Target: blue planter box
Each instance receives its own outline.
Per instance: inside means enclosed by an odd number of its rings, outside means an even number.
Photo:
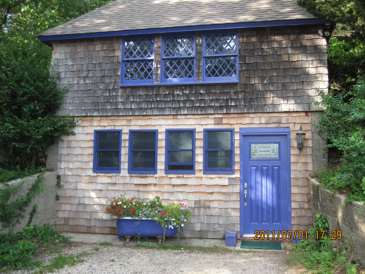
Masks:
[[[117,219],[117,223],[118,239],[119,239],[123,236],[129,236],[133,237],[137,236],[146,237],[156,237],[164,235],[164,231],[162,225],[153,220],[149,219],[140,219],[124,218],[122,219]],[[165,236],[168,237],[174,236],[178,231],[178,227],[174,227],[173,229],[167,227],[166,230]]]

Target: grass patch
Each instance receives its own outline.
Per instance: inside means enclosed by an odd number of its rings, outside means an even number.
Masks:
[[[250,251],[234,251],[224,247],[220,246],[207,247],[199,246],[189,246],[185,244],[180,243],[176,243],[172,244],[163,243],[160,245],[155,244],[157,243],[145,242],[143,243],[136,243],[136,246],[150,249],[175,250],[181,250],[194,252],[215,253],[219,253],[223,254],[237,252],[241,252],[250,253]]]
[[[109,242],[105,241],[106,242],[100,242],[99,245],[101,246],[105,246],[103,247],[113,245]]]
[[[62,269],[64,266],[69,265],[73,266],[75,264],[84,262],[84,260],[80,258],[84,256],[88,253],[85,252],[75,255],[71,254],[67,255],[60,254],[59,253],[57,257],[52,259],[50,264],[46,265],[47,266],[42,266],[38,268],[38,273],[46,273],[53,272],[56,270]]]

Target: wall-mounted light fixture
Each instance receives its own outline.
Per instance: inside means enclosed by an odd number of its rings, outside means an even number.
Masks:
[[[328,23],[326,23],[323,29],[318,30],[318,34],[322,37],[327,38],[325,39],[329,39],[332,33],[333,29],[332,25]]]
[[[297,146],[300,151],[303,147],[303,145],[305,138],[306,132],[305,134],[302,130],[302,126],[301,125],[298,133],[296,133],[297,137]]]

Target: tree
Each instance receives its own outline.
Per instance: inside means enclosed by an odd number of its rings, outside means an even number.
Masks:
[[[50,58],[51,48],[38,41],[36,35],[52,27],[56,26],[110,2],[106,0],[22,0],[0,0],[0,20],[1,24],[0,31],[0,157],[6,160],[9,166],[33,167],[40,164],[45,159],[47,147],[53,143],[57,137],[63,134],[74,134],[71,129],[77,121],[74,117],[61,117],[55,113],[62,103],[62,99],[66,90],[57,84],[57,74],[53,71]]]

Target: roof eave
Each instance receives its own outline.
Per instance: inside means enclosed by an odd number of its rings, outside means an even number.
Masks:
[[[293,26],[318,25],[325,24],[325,21],[316,19],[297,19],[295,20],[284,20],[272,21],[250,22],[234,23],[226,24],[204,25],[188,26],[180,27],[162,28],[144,29],[130,30],[126,30],[107,32],[84,33],[76,34],[54,35],[49,36],[45,36],[39,35],[38,39],[44,43],[50,46],[52,41],[67,40],[90,38],[110,37],[123,36],[143,35],[154,34],[158,34],[179,32],[202,31],[211,31],[248,28],[276,27]]]

